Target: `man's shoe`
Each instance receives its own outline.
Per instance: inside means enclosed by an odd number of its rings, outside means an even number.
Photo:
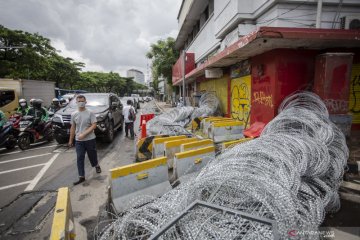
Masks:
[[[73,183],[74,186],[79,184],[85,181],[85,177],[79,177],[79,180]]]
[[[101,170],[100,166],[95,167],[96,169],[96,173],[101,173]]]
[[[134,137],[130,137],[130,140],[134,140]]]

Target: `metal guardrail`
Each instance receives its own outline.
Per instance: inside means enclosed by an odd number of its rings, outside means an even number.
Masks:
[[[54,214],[52,226],[50,240],[70,240],[75,239],[75,228],[72,209],[71,205],[70,196],[70,191],[68,187],[60,188],[59,187],[58,194]]]

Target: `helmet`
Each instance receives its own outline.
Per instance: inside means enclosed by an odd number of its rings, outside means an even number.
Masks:
[[[32,103],[35,108],[41,108],[41,106],[43,102],[41,99],[34,99]]]
[[[60,102],[60,100],[56,98],[53,98],[52,101],[54,104],[59,104]]]
[[[27,106],[27,101],[24,99],[20,99],[19,101],[19,105],[23,107]]]
[[[37,100],[35,99],[32,98],[32,100],[31,98],[29,102],[32,107],[34,100]]]

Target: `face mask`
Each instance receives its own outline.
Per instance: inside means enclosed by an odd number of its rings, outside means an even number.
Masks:
[[[20,103],[21,106],[26,106],[26,103]]]
[[[77,102],[77,106],[80,108],[81,108],[85,107],[86,103],[84,102]]]

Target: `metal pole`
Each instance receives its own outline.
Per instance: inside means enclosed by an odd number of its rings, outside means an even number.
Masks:
[[[322,0],[318,0],[317,8],[316,23],[316,28],[321,28],[321,24],[322,12]]]
[[[183,93],[182,91],[183,99],[183,105],[186,106],[185,97],[185,80],[186,64],[186,52],[184,48],[183,53],[183,65],[182,63],[183,67],[182,71],[183,79]]]

